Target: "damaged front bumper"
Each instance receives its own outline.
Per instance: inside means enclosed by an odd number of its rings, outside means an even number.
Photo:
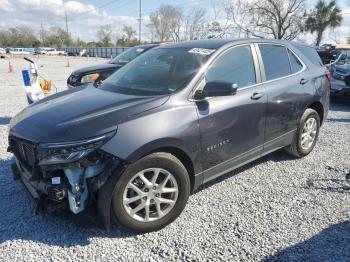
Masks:
[[[16,160],[12,167],[14,179],[20,179],[29,196],[36,212],[52,212],[65,210],[69,209],[72,213],[76,214],[80,213],[89,206],[98,203],[99,216],[107,229],[110,225],[110,205],[115,183],[116,179],[123,170],[126,163],[122,160],[99,149],[93,150],[83,157],[76,161],[65,163],[48,164],[42,165],[37,157],[38,153],[37,145],[31,144],[30,142],[11,137],[10,142],[9,151],[14,153]]]

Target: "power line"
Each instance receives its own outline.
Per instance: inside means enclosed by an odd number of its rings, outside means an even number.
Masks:
[[[121,9],[121,8],[131,4],[133,3],[129,1],[130,2],[127,2],[121,5],[117,6],[115,6],[114,8],[107,10],[110,11],[108,12],[113,11],[117,9]],[[133,13],[134,13],[138,11],[133,11]],[[124,16],[126,13],[123,13]]]
[[[196,3],[188,3],[188,1],[186,1],[176,2],[175,6],[186,7],[191,7],[198,6],[198,4],[207,2],[209,0],[197,0]],[[143,10],[144,11],[143,14],[149,14],[153,12],[154,11],[156,11],[160,8],[158,7],[156,8],[151,8]],[[131,11],[133,12],[124,13],[127,14],[134,14],[138,11]]]
[[[75,15],[74,18],[84,15],[86,15],[96,11],[100,11],[98,10],[101,9],[113,4],[121,0],[113,0],[111,1],[110,1],[100,6],[96,7],[94,5],[94,8],[89,11],[87,11],[87,12]]]
[[[188,1],[189,0],[185,1],[176,2],[175,6],[186,7],[192,7],[198,5],[198,3],[203,3],[209,0],[199,0],[195,3],[188,3]],[[159,5],[157,8],[153,8],[143,9],[143,15],[152,13],[152,12],[157,10],[159,9]],[[127,12],[123,12],[123,15],[127,15],[136,16],[136,13],[138,16],[138,10],[134,10]],[[115,8],[111,9],[114,10],[114,9]]]

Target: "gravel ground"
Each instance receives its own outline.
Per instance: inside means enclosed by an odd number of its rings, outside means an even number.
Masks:
[[[33,260],[37,261],[120,260],[151,261],[174,260],[196,261],[206,260],[255,261],[259,260],[272,261],[350,261],[350,180],[345,179],[350,170],[350,103],[333,103],[327,119],[321,131],[319,141],[314,151],[304,159],[294,159],[279,151],[258,160],[204,186],[192,195],[184,212],[174,223],[159,232],[137,235],[123,231],[105,232],[91,226],[80,226],[72,216],[35,215],[24,192],[20,183],[12,180],[10,166],[12,155],[6,152],[7,144],[7,130],[10,119],[26,105],[25,95],[22,89],[20,70],[29,66],[24,60],[14,59],[13,63],[17,71],[13,74],[7,73],[7,61],[0,59],[0,260],[7,261]],[[37,58],[40,72],[55,82],[59,90],[64,89],[65,81],[71,70],[90,64],[102,63],[103,59],[72,58],[70,68],[65,67],[65,58]]]

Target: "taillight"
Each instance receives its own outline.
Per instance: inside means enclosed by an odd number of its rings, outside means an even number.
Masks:
[[[331,80],[331,75],[330,71],[327,71],[326,74],[327,79],[330,80]]]

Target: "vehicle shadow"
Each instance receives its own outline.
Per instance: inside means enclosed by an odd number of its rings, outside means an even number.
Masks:
[[[270,261],[338,261],[336,262],[345,261],[349,261],[350,255],[350,250],[349,246],[350,240],[350,221],[345,221],[340,223],[332,225],[311,238],[292,246],[286,248],[276,253],[271,256],[265,258],[261,261],[269,262]]]
[[[0,125],[8,125],[10,123],[11,119],[11,117],[0,117]]]
[[[126,238],[138,235],[132,232],[116,229],[109,231],[104,230],[96,218],[92,215],[93,211],[91,209],[80,215],[74,215],[69,212],[58,214],[40,214],[36,215],[30,204],[28,197],[20,182],[13,180],[12,175],[11,166],[12,160],[8,160],[0,159],[0,244],[7,241],[26,240],[44,244],[62,247],[80,246],[89,245],[91,238]]]

